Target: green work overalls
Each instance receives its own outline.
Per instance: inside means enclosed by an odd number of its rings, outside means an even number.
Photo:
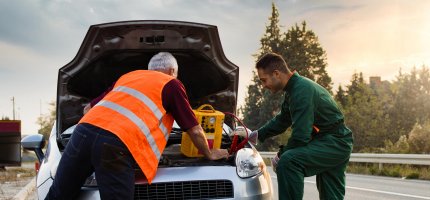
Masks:
[[[259,140],[263,141],[267,138],[283,133],[290,125],[292,129],[292,134],[287,143],[279,153],[280,157],[277,168],[278,187],[279,197],[280,200],[289,199],[303,199],[304,177],[317,175],[317,186],[319,193],[320,199],[343,199],[345,194],[345,171],[351,154],[353,142],[352,133],[343,123],[343,115],[332,97],[326,89],[314,82],[296,73],[294,73],[288,82],[285,88],[285,96],[280,113],[258,130]]]

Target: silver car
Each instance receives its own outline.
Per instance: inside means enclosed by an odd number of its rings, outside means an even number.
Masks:
[[[83,115],[82,110],[89,101],[102,93],[122,75],[128,72],[139,69],[146,69],[150,58],[155,54],[161,51],[167,51],[173,54],[177,60],[179,67],[178,79],[185,85],[190,102],[193,108],[208,103],[218,110],[226,112],[235,113],[236,109],[239,71],[238,67],[225,58],[216,26],[195,23],[172,21],[126,21],[91,26],[75,58],[69,63],[60,69],[58,77],[56,121],[49,138],[46,152],[41,152],[44,145],[44,139],[42,135],[30,135],[22,140],[22,146],[26,149],[35,151],[41,163],[37,178],[37,191],[39,199],[44,199],[55,178],[56,170],[63,151],[73,132],[74,126]],[[190,158],[183,155],[180,150],[182,130],[175,126],[170,135],[166,148],[161,157],[157,174],[152,184],[148,184],[140,170],[136,165],[135,199],[272,199],[272,188],[271,179],[262,158],[253,146],[248,143],[228,159],[216,161],[212,161],[202,158]],[[100,199],[96,180],[94,174],[87,179],[81,190],[79,199]],[[230,149],[236,123],[233,117],[226,116],[223,128],[223,136],[221,148]]]

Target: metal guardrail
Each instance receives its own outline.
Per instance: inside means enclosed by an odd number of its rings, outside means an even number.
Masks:
[[[379,163],[381,168],[383,164],[401,164],[424,165],[430,165],[430,155],[428,154],[383,154],[363,153],[352,153],[351,155],[350,162],[374,163]],[[265,158],[270,158],[275,157],[276,153],[277,152],[259,152],[262,157]]]

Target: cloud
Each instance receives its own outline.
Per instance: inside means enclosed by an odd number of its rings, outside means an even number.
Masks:
[[[23,112],[29,110],[38,113],[39,99],[48,102],[55,97],[55,85],[58,69],[70,61],[75,55],[90,25],[114,21],[137,20],[166,20],[189,21],[217,25],[222,44],[226,57],[240,67],[239,103],[243,102],[243,98],[246,93],[246,88],[252,76],[251,72],[255,61],[251,54],[256,53],[260,45],[259,41],[263,34],[271,12],[271,1],[251,0],[159,0],[153,1],[131,0],[126,1],[120,0],[31,0],[29,1],[0,1],[0,65],[0,89],[6,98],[0,98],[0,110],[8,111],[9,97],[16,96]],[[328,71],[335,84],[348,82],[354,71],[362,71],[370,75],[380,75],[384,77],[386,72],[397,72],[400,67],[405,68],[412,63],[429,64],[430,54],[427,50],[430,43],[430,15],[428,11],[430,7],[430,1],[421,0],[403,1],[381,0],[369,0],[353,1],[331,0],[324,1],[316,0],[299,1],[295,0],[275,0],[280,16],[281,31],[286,31],[296,23],[307,22],[307,27],[315,32],[323,48],[327,51],[328,61]],[[36,121],[26,117],[25,127]],[[22,113],[22,118],[29,115]]]
[[[79,35],[79,33],[76,24],[67,22],[65,15],[67,12],[63,14],[58,14],[56,10],[58,6],[46,3],[40,3],[40,1],[1,1],[0,6],[0,40],[8,43],[30,49],[30,50],[51,55],[60,55],[65,46],[74,46],[76,49],[78,45],[72,45],[79,41],[71,35]]]

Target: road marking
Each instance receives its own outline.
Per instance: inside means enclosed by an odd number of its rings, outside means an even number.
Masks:
[[[425,199],[430,200],[430,197],[426,197],[422,196],[412,195],[400,193],[391,192],[385,191],[375,190],[363,188],[356,187],[346,186],[346,188],[360,190],[364,191],[368,191],[372,192],[379,193],[387,194],[400,196],[407,197],[422,199]]]
[[[367,191],[372,192],[385,194],[396,195],[406,197],[408,197],[422,199],[430,200],[430,197],[421,196],[405,194],[401,193],[392,192],[377,190],[362,188],[358,187],[346,186],[346,188],[358,190]],[[305,181],[303,182],[315,184],[317,183],[313,181]],[[271,176],[272,178],[277,179],[277,177],[275,176]]]
[[[430,197],[421,196],[405,194],[401,193],[392,192],[377,190],[370,189],[357,187],[347,186],[346,187],[346,188],[351,189],[359,190],[363,191],[367,191],[372,192],[386,194],[394,195],[406,197],[416,198],[421,199],[425,199],[430,200]],[[310,181],[304,181],[304,182],[316,184],[316,182]]]

